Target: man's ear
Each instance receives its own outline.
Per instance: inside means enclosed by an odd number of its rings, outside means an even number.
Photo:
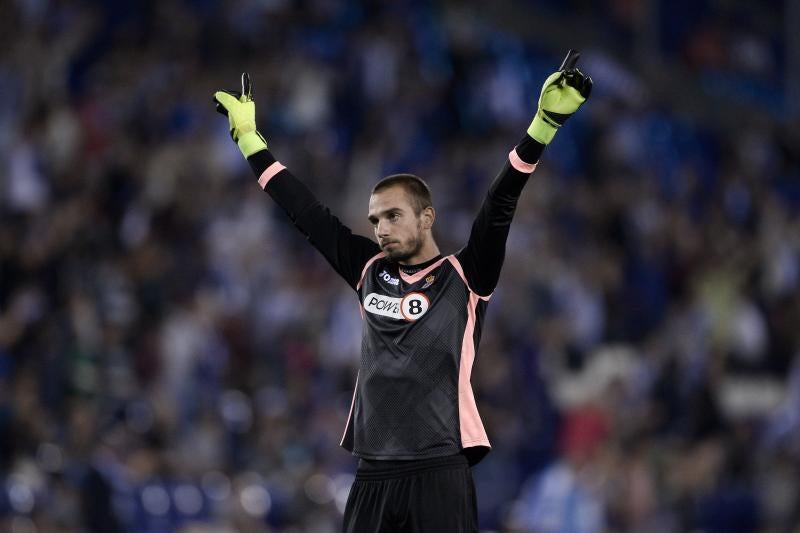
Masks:
[[[421,215],[422,221],[422,225],[423,229],[431,229],[435,220],[436,215],[433,207],[430,206],[423,209]]]

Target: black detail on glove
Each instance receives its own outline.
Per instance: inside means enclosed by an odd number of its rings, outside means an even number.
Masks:
[[[555,83],[561,83],[563,81],[567,85],[576,89],[584,98],[588,98],[591,92],[593,84],[592,78],[584,74],[577,68],[574,68],[564,71],[562,75]],[[563,114],[542,110],[542,118],[555,127],[561,127],[572,114]]]

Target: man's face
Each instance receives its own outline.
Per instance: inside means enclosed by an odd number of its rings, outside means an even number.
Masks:
[[[392,186],[375,193],[370,197],[368,218],[374,229],[377,241],[389,259],[397,261],[405,261],[413,257],[421,250],[426,238],[425,226],[430,227],[426,219],[427,215],[425,209],[419,217],[415,212],[407,193],[402,186]]]

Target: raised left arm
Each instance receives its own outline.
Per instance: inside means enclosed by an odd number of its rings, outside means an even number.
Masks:
[[[592,79],[575,68],[580,53],[570,49],[560,68],[546,79],[541,91],[536,114],[523,139],[509,154],[508,160],[492,184],[476,218],[467,244],[456,256],[461,264],[469,286],[478,295],[487,296],[492,293],[497,284],[504,259],[505,246],[518,199],[528,178],[535,168],[544,149],[567,119],[584,103],[592,88]]]

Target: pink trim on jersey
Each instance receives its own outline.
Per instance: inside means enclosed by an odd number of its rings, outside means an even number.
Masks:
[[[529,174],[533,172],[538,164],[534,163],[532,164],[524,161],[520,158],[516,151],[516,149],[512,149],[509,154],[509,160],[513,168],[514,168],[520,172]]]
[[[351,401],[350,409],[342,438],[340,442],[340,446],[343,446],[347,435],[348,429],[351,423],[352,415],[357,391],[359,375],[357,372],[357,375],[353,395]]]
[[[258,182],[262,189],[265,189],[269,181],[278,173],[286,168],[284,165],[277,161],[274,161],[268,168],[264,170],[260,177],[259,176]]]
[[[367,270],[376,260],[385,256],[385,252],[380,252],[368,260],[362,270],[362,272],[356,287],[356,290],[359,290],[362,284]]]
[[[476,309],[479,298],[477,294],[470,292],[468,304],[468,318],[462,343],[460,362],[458,386],[458,401],[461,439],[463,448],[478,446],[491,447],[478,411],[471,386],[470,377],[475,355],[474,333],[476,317]]]
[[[442,263],[447,257],[443,258],[422,270],[412,275],[406,274],[400,271],[400,277],[407,283],[411,284],[417,282]]]
[[[457,258],[453,255],[451,255],[446,257],[450,262],[462,280],[468,288],[471,294],[483,300],[488,301],[492,295],[487,296],[483,296],[479,295],[472,290],[467,281],[461,265]]]

